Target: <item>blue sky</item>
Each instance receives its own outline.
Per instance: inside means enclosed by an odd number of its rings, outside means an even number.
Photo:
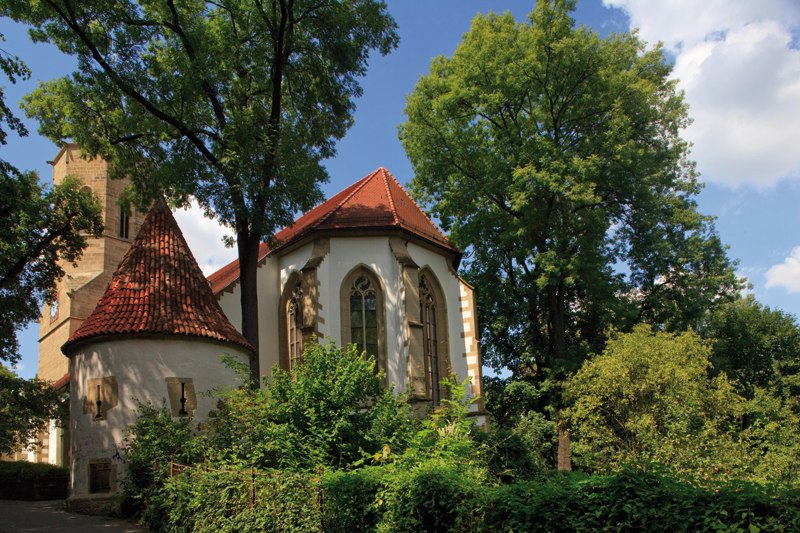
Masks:
[[[662,42],[675,64],[675,75],[686,95],[694,122],[683,135],[694,143],[693,156],[706,186],[699,198],[700,211],[717,217],[717,228],[732,258],[739,260],[738,271],[752,282],[754,295],[764,304],[800,316],[800,105],[800,3],[795,0],[670,0],[579,0],[575,20],[604,35],[637,27],[642,38],[649,43]],[[386,3],[399,25],[400,47],[387,57],[372,57],[352,130],[337,146],[338,155],[326,163],[331,179],[323,188],[327,197],[380,166],[386,166],[402,183],[412,179],[411,167],[397,138],[397,125],[404,120],[404,100],[436,55],[451,55],[477,12],[510,10],[519,21],[532,9],[533,1],[509,0],[393,0]],[[0,31],[6,39],[1,48],[23,59],[33,71],[31,80],[13,86],[3,79],[6,100],[14,110],[21,96],[34,88],[37,81],[69,74],[76,62],[48,45],[30,43],[25,29],[0,19]],[[180,211],[176,217],[204,271],[209,273],[231,260],[235,251],[223,248],[220,239],[224,231],[195,211]],[[43,179],[50,179],[49,161],[59,148],[37,134],[37,124],[27,121],[31,135],[23,140],[10,135],[8,144],[0,148],[0,157],[21,168],[38,170]],[[36,374],[38,323],[21,334],[23,360],[18,372],[27,378]]]

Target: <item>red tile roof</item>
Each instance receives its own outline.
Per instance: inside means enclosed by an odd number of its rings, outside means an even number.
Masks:
[[[123,259],[94,311],[61,348],[68,356],[78,344],[93,338],[109,335],[158,334],[205,338],[232,343],[253,351],[250,345],[226,318],[190,250],[170,210],[163,201],[158,201],[147,215],[138,234]]]
[[[60,389],[66,387],[70,382],[70,374],[66,372],[62,377],[55,381],[51,383],[52,388],[56,389]]]
[[[436,226],[387,169],[381,167],[303,215],[292,225],[275,234],[275,246],[271,251],[266,244],[262,243],[259,250],[259,261],[270,252],[276,252],[293,244],[316,232],[351,230],[360,231],[400,230],[435,245],[460,257],[460,252]],[[208,277],[213,291],[216,295],[239,279],[239,262],[235,260]]]

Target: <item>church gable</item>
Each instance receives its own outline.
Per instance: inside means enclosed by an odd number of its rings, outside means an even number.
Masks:
[[[303,347],[315,337],[342,345],[353,343],[372,357],[397,391],[409,391],[413,401],[426,405],[436,404],[447,394],[438,383],[453,371],[461,379],[472,378],[472,395],[480,395],[480,369],[474,310],[464,306],[464,295],[470,296],[473,289],[460,281],[454,269],[461,255],[386,169],[380,168],[332,197],[298,219],[295,224],[277,233],[272,250],[263,245],[258,277],[260,295],[273,295],[259,300],[261,366],[267,374],[272,367],[291,368],[301,360]],[[238,262],[233,262],[208,278],[224,309],[233,316],[239,316]]]

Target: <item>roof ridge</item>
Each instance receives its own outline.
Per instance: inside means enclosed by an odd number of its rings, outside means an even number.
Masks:
[[[427,220],[438,234],[446,240],[449,241],[449,239],[433,221],[410,194],[405,189],[399,182],[395,176],[388,171],[389,176],[394,179],[394,180],[397,185],[406,195],[412,201],[414,205]]]
[[[315,228],[321,224],[337,211],[358,192],[361,190],[380,169],[380,168],[363,177],[360,183],[358,182],[351,192],[344,198],[340,201],[338,205],[316,221],[308,226],[302,231],[306,232],[308,230]]]
[[[397,211],[391,191],[389,185],[387,174],[391,177],[391,174],[385,167],[381,166],[378,171],[382,172],[383,176],[384,184],[386,191],[389,204],[393,219],[395,225],[400,225],[399,221],[399,217]]]

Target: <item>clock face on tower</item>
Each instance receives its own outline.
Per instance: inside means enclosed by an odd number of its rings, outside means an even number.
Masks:
[[[50,307],[50,318],[51,322],[55,320],[58,316],[58,308],[59,304],[58,299],[57,297],[53,302]]]

